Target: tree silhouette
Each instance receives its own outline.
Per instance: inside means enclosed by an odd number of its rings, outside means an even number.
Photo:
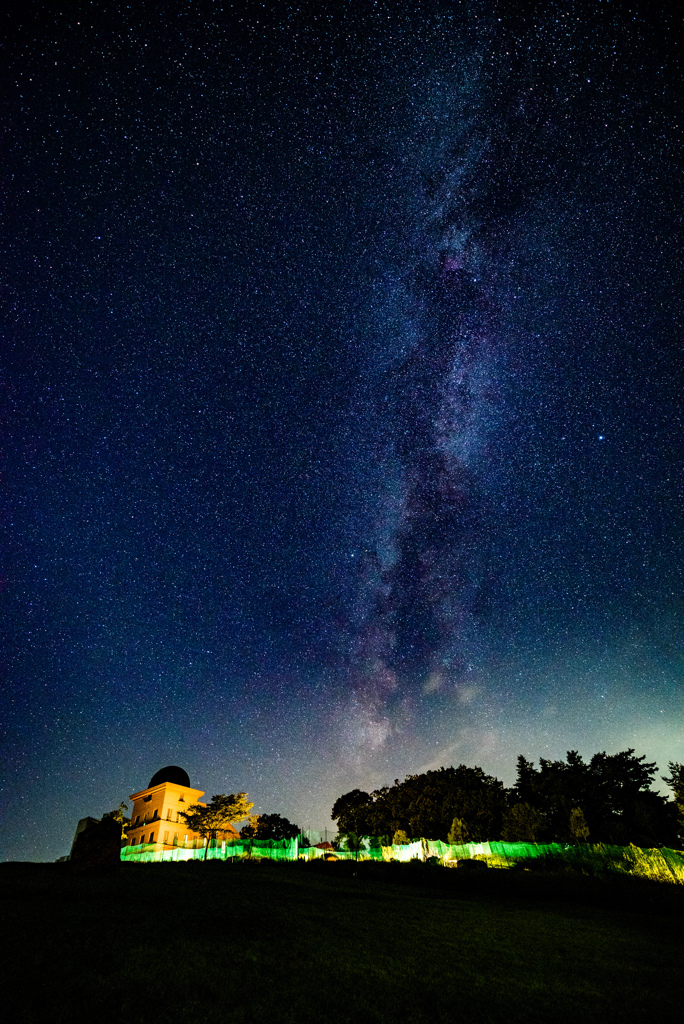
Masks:
[[[571,809],[570,818],[570,832],[573,838],[576,843],[585,843],[589,841],[590,833],[583,811],[580,807],[575,807]]]
[[[252,817],[249,824],[243,827],[240,831],[241,837],[263,840],[278,840],[294,838],[300,834],[301,829],[286,818],[277,814],[263,814]]]
[[[216,839],[217,833],[225,830],[235,823],[247,818],[253,806],[252,802],[247,801],[247,792],[227,795],[217,795],[213,796],[210,803],[205,806],[194,804],[181,814],[190,830],[197,833],[204,838],[206,843],[204,857],[206,862],[210,840]]]
[[[503,819],[502,837],[505,841],[514,842],[538,843],[544,823],[544,817],[536,808],[525,802],[521,802],[514,805]]]
[[[454,817],[447,839],[448,843],[456,845],[462,845],[469,842],[469,833],[465,822],[462,818]]]

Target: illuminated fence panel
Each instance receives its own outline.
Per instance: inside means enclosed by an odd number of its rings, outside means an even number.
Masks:
[[[383,847],[383,859],[404,862],[419,859],[424,859],[422,842],[419,840],[409,844],[397,845]]]
[[[674,880],[684,885],[684,852],[677,851],[667,848],[662,848],[658,851],[672,877],[666,880]]]
[[[205,848],[178,847],[164,849],[156,843],[127,847],[121,850],[121,861],[139,863],[202,860],[266,859],[284,861],[331,859],[338,860],[401,862],[420,861],[452,866],[465,860],[482,859],[492,867],[512,867],[527,860],[543,860],[545,869],[571,869],[589,875],[624,874],[672,883],[684,884],[684,852],[667,849],[644,849],[633,846],[622,847],[603,844],[573,846],[557,844],[510,843],[497,841],[454,845],[435,840],[419,840],[403,845],[382,846],[378,839],[364,837],[357,849],[340,849],[332,850],[303,845],[299,838],[278,841],[258,840],[243,840],[210,846],[205,855]]]
[[[583,845],[564,848],[562,857],[566,864],[587,874],[600,875],[608,873],[628,874],[634,876],[672,883],[684,884],[684,852],[672,850],[667,848],[645,849],[634,846],[613,846],[605,844]]]
[[[121,852],[121,860],[125,862],[171,862],[195,860],[228,860],[247,857],[257,859],[265,857],[274,860],[297,860],[300,852],[298,839],[272,841],[248,840],[211,845],[207,851],[203,846],[198,848],[181,846],[163,850],[158,844],[124,847]]]

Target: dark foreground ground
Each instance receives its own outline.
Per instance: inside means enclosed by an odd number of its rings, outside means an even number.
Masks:
[[[492,869],[472,873],[423,865],[213,863],[126,865],[114,876],[73,876],[68,865],[1,864],[0,881],[3,911],[3,1006],[13,1024],[43,1021],[202,1024],[217,1022],[397,1022],[442,1024],[502,1022],[604,1022],[679,1018],[684,994],[683,887],[629,879],[597,880]]]

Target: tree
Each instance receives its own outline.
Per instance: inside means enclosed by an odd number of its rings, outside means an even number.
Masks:
[[[452,792],[448,805],[450,815],[448,828],[450,828],[454,817],[459,818],[463,823],[470,842],[482,842],[500,834],[502,815],[505,808],[505,796],[502,784],[496,785],[477,785],[470,788],[458,788]]]
[[[569,826],[571,835],[575,843],[585,843],[589,841],[590,833],[583,811],[580,807],[575,807],[571,809]]]
[[[589,796],[592,803],[588,806],[578,801],[585,809],[589,826],[595,841],[623,844],[652,845],[655,834],[660,830],[658,820],[662,815],[666,801],[649,789],[657,770],[656,764],[645,762],[645,755],[635,756],[633,747],[612,755],[601,752],[594,755],[589,763],[590,777]]]
[[[336,799],[331,812],[331,818],[337,822],[340,833],[370,834],[373,830],[368,827],[368,813],[372,810],[373,800],[369,793],[356,789]]]
[[[292,839],[299,835],[301,831],[299,827],[284,817],[276,813],[252,816],[249,823],[240,830],[241,837],[263,840],[275,840]]]
[[[341,848],[356,854],[356,858],[358,861],[358,852],[364,848],[362,837],[350,832],[341,837]]]
[[[447,843],[455,845],[462,845],[469,842],[469,832],[465,822],[462,818],[454,817],[447,838]]]
[[[567,760],[553,761],[541,758],[539,771],[534,770],[529,761],[525,765],[525,786],[516,786],[516,793],[524,791],[528,795],[519,798],[521,802],[532,806],[543,816],[545,837],[554,841],[568,842],[571,837],[569,829],[570,815],[573,807],[578,806],[594,808],[596,801],[590,797],[591,783],[590,769],[577,751],[567,751]]]
[[[538,770],[522,756],[518,758],[518,779],[513,792],[518,801],[535,808],[544,818],[544,838],[558,842],[577,841],[569,826],[573,808],[581,808],[593,841],[622,844],[630,842],[645,846],[666,842],[673,833],[672,808],[665,799],[649,788],[657,767],[629,749],[610,755],[604,751],[594,755],[587,764],[577,751],[568,751],[566,760],[553,761],[540,758]],[[515,829],[519,826],[508,820],[508,826]]]
[[[393,836],[392,843],[394,845],[409,845],[411,841],[408,836],[404,830],[396,830]]]
[[[121,826],[121,840],[126,839],[127,835],[126,827],[130,824],[130,820],[125,818],[124,813],[128,808],[128,804],[121,802],[118,808],[103,815],[103,819],[110,818],[118,822]]]
[[[670,771],[670,776],[663,776],[662,778],[673,791],[677,803],[684,804],[684,764],[671,761],[667,763]]]
[[[194,804],[181,814],[190,830],[199,834],[206,842],[204,860],[206,860],[210,841],[216,838],[217,833],[246,818],[254,805],[247,801],[247,792],[227,795],[214,795],[208,805]]]
[[[339,832],[353,832],[359,835],[392,835],[398,830],[431,840],[446,840],[454,816],[464,820],[473,841],[485,840],[499,833],[502,813],[505,809],[506,797],[502,783],[479,768],[460,765],[456,767],[442,768],[419,775],[408,776],[403,782],[396,780],[393,786],[380,789],[370,794],[359,790],[354,790],[337,799],[332,810],[332,818],[338,821]]]
[[[535,842],[550,841],[566,843],[577,839],[570,827],[572,810],[581,807],[585,826],[594,842],[624,844],[630,842],[643,846],[676,843],[678,816],[680,837],[684,840],[684,766],[673,762],[670,766],[671,775],[665,780],[675,788],[675,803],[650,789],[657,767],[629,749],[614,754],[596,753],[587,763],[577,751],[568,750],[566,760],[540,759],[538,768],[523,755],[518,756],[516,786],[506,793],[501,782],[478,767],[458,766],[428,771],[369,793],[356,789],[338,798],[333,807],[332,817],[337,820],[339,832],[367,836],[394,835],[397,831],[431,840],[447,840],[455,818],[461,821],[469,842],[480,842],[502,836],[505,816],[506,835]]]
[[[520,754],[517,759],[517,764],[516,783],[514,787],[514,791],[517,797],[518,801],[529,803],[533,801],[533,796],[535,788],[535,779],[537,774],[533,763]]]
[[[502,835],[503,841],[537,843],[544,824],[544,817],[538,810],[527,803],[518,803],[513,806],[503,819]]]
[[[684,764],[671,761],[667,763],[671,775],[662,777],[663,779],[673,791],[676,811],[676,826],[678,840],[684,843]]]

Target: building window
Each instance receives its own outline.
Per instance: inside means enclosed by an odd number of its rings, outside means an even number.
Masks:
[[[174,833],[173,840],[173,845],[176,846],[178,845],[178,833]]]
[[[152,843],[154,842],[154,832],[151,832],[149,842]]]
[[[167,812],[167,820],[171,820],[172,813],[171,809],[168,809]]]
[[[168,844],[169,836],[169,832],[167,831],[164,832],[164,836],[163,838],[164,844]]]

